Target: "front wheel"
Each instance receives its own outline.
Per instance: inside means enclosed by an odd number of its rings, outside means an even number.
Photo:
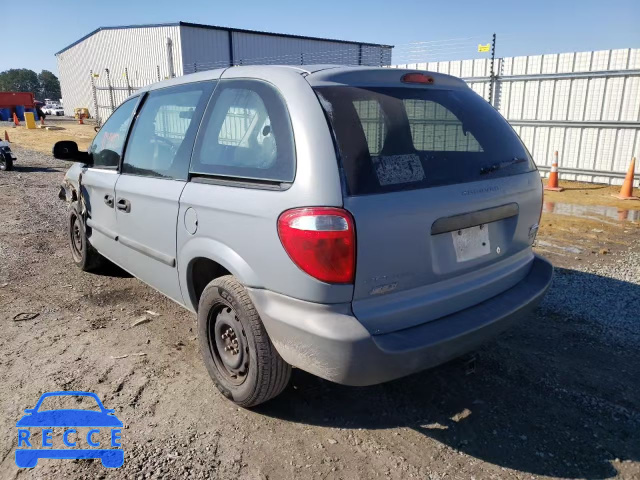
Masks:
[[[1,151],[0,154],[0,171],[11,171],[13,168],[13,160],[10,156],[6,155],[3,155]]]
[[[69,242],[73,261],[82,271],[91,271],[99,269],[104,263],[104,259],[89,242],[86,233],[86,226],[82,215],[79,210],[79,206],[76,201],[70,205],[68,220],[68,230]]]
[[[233,276],[227,275],[216,279],[209,283],[201,295],[198,312],[198,332],[200,347],[206,367],[216,386],[227,398],[242,407],[252,407],[264,402],[280,394],[288,384],[292,369],[280,356],[273,345],[255,308],[244,287]]]

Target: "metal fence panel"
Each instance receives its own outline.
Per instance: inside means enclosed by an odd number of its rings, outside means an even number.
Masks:
[[[541,171],[545,174],[550,168],[554,150],[559,152],[561,178],[592,182],[621,184],[633,156],[639,157],[640,140],[640,49],[625,49],[509,57],[497,59],[493,104],[512,125],[532,154]],[[409,68],[441,72],[463,78],[476,93],[488,99],[491,79],[489,59],[476,59],[396,65],[395,68]],[[640,173],[640,162],[636,162],[636,173]]]

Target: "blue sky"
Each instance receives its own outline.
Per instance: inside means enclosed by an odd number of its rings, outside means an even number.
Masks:
[[[442,41],[439,59],[474,58],[476,43],[488,41],[492,32],[498,33],[497,56],[505,56],[616,48],[640,47],[640,0],[529,0],[419,1],[397,0],[321,0],[316,2],[268,0],[203,1],[177,0],[32,0],[25,2],[2,0],[2,45],[0,49],[0,71],[11,68],[49,69],[57,74],[55,52],[100,26],[122,25],[184,21],[305,35],[381,43],[403,46],[411,42]],[[467,38],[454,46],[446,39]]]

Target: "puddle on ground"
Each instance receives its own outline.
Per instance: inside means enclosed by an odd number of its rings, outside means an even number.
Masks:
[[[560,246],[544,240],[536,240],[535,246],[541,247],[552,248],[574,254],[578,254],[582,253],[582,249],[576,247],[570,246]]]
[[[619,222],[640,222],[640,210],[630,210],[612,206],[588,205],[583,205],[558,202],[553,202],[545,201],[543,204],[543,212],[552,213],[599,221],[610,224],[616,224]],[[607,221],[607,219],[615,220],[616,222]]]

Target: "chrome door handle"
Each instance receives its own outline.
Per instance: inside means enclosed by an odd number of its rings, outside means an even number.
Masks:
[[[116,208],[121,211],[128,213],[131,211],[131,204],[128,200],[121,198],[117,200],[117,203]]]
[[[111,195],[108,194],[104,196],[104,203],[111,208],[115,207],[114,206],[114,197]]]

